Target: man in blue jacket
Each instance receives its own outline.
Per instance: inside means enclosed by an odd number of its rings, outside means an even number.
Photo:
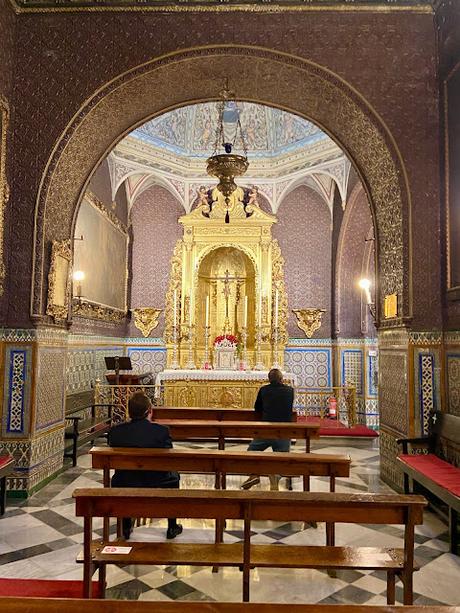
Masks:
[[[283,377],[282,372],[278,369],[271,369],[268,374],[269,384],[261,387],[258,392],[254,407],[259,420],[270,422],[292,422],[294,416],[293,411],[294,391],[292,387],[283,383]],[[248,447],[248,451],[263,451],[269,447],[276,452],[290,452],[290,440],[276,439],[254,439]],[[248,489],[260,482],[260,477],[254,473],[241,485],[242,489]],[[269,475],[271,490],[278,490],[279,479],[279,475]]]
[[[137,392],[130,397],[128,404],[128,412],[130,421],[114,426],[110,431],[108,439],[109,447],[163,448],[172,448],[172,442],[168,428],[150,421],[152,410],[152,406],[148,397],[142,392]],[[157,488],[179,488],[180,475],[174,471],[117,470],[116,469],[111,482],[112,487]],[[168,518],[167,539],[173,539],[182,532],[182,526],[178,524],[176,518]],[[123,537],[128,540],[132,531],[132,518],[123,518]]]

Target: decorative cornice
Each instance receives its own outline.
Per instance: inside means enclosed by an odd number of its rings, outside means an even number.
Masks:
[[[239,0],[226,0],[224,5],[221,0],[182,0],[178,2],[171,0],[107,0],[103,3],[98,0],[10,0],[14,11],[18,13],[67,12],[130,12],[137,11],[146,12],[150,11],[167,12],[247,12],[270,13],[316,11],[339,12],[394,12],[433,13],[435,0],[302,0],[247,0],[243,2]]]
[[[94,193],[90,191],[86,191],[84,197],[86,200],[96,208],[122,233],[127,234],[128,230],[127,226],[117,218],[115,214],[111,211],[107,209],[103,202],[97,198],[97,197]]]
[[[74,299],[72,303],[72,316],[105,321],[118,324],[123,322],[127,314],[125,311],[79,299]]]

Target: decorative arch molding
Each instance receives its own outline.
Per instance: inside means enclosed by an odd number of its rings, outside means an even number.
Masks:
[[[45,256],[51,239],[71,237],[74,213],[95,168],[121,138],[138,125],[162,113],[184,105],[218,99],[216,75],[225,75],[241,100],[269,105],[294,113],[317,124],[333,138],[351,159],[365,186],[374,212],[379,241],[380,296],[397,292],[403,315],[409,316],[411,311],[410,297],[409,252],[404,247],[409,241],[410,197],[404,164],[393,137],[381,118],[352,86],[327,69],[299,57],[259,47],[222,45],[190,49],[156,58],[121,75],[94,93],[73,118],[55,147],[44,171],[36,202],[33,274],[31,300],[32,315],[43,316],[46,278],[48,262]]]
[[[186,213],[186,208],[183,199],[176,189],[168,180],[168,179],[152,171],[153,172],[146,173],[144,178],[138,183],[131,197],[130,208],[135,205],[137,198],[143,193],[149,189],[156,186],[164,188],[180,204]]]

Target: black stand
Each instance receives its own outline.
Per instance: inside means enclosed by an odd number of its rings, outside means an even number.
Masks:
[[[115,371],[115,384],[119,385],[120,370],[132,370],[132,366],[130,357],[125,356],[108,356],[103,359],[105,359],[106,369]]]

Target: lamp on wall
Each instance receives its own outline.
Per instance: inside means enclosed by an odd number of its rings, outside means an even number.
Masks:
[[[247,148],[240,121],[240,114],[236,104],[234,93],[229,91],[227,86],[220,92],[221,100],[218,106],[218,124],[216,130],[216,139],[213,154],[207,161],[207,173],[211,176],[218,178],[219,182],[217,188],[224,196],[227,209],[225,217],[225,223],[229,223],[229,208],[230,197],[237,188],[234,178],[245,174],[249,165],[247,157]],[[232,153],[237,140],[245,155],[239,155]],[[225,153],[218,153],[222,148]]]
[[[73,273],[74,288],[76,288],[76,292],[74,291],[75,296],[80,300],[81,300],[82,296],[82,287],[81,283],[85,278],[85,274],[82,270],[78,270]]]
[[[372,298],[370,290],[371,286],[371,281],[366,278],[361,278],[358,283],[359,287],[364,291],[366,302],[370,313],[374,321],[376,317],[376,309],[375,304]]]

